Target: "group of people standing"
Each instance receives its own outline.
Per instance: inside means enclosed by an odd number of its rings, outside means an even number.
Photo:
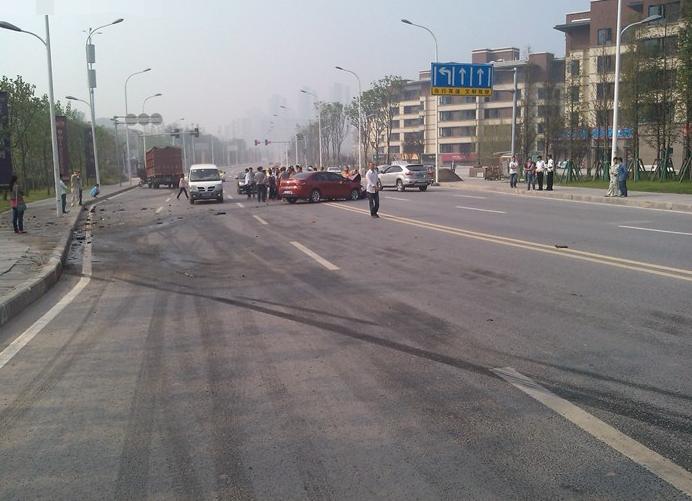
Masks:
[[[524,168],[524,172],[527,188],[527,190],[536,189],[542,192],[545,179],[546,191],[553,191],[553,186],[555,167],[554,161],[551,155],[547,155],[547,160],[544,161],[542,156],[539,155],[535,161],[529,157],[526,162]],[[510,164],[510,187],[516,188],[518,172],[518,164],[516,157],[512,157]]]
[[[622,157],[614,157],[613,162],[609,170],[610,181],[608,189],[605,195],[607,197],[627,197],[627,188],[628,168]]]
[[[244,182],[246,187],[248,199],[256,197],[259,202],[266,202],[269,200],[273,200],[277,201],[281,199],[279,195],[279,189],[282,180],[289,178],[294,174],[304,171],[300,165],[292,166],[273,167],[265,169],[260,165],[254,173],[251,167],[245,169],[245,177]]]

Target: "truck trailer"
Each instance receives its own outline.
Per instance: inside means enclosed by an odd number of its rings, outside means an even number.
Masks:
[[[146,171],[146,184],[151,188],[158,188],[162,185],[167,185],[173,188],[177,187],[181,176],[183,175],[183,160],[182,149],[175,147],[152,147],[146,154],[146,159],[145,163]]]

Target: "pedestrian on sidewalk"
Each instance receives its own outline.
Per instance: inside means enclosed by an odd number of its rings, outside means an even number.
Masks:
[[[368,162],[368,170],[366,174],[366,191],[369,203],[371,218],[379,218],[378,212],[379,208],[379,193],[381,185],[380,186],[378,175],[373,162]]]
[[[74,207],[77,202],[79,198],[78,175],[78,171],[73,171],[70,179],[71,197],[71,206]]]
[[[179,180],[179,191],[176,198],[179,199],[181,194],[185,193],[186,199],[190,199],[189,198],[187,190],[187,181],[185,178],[184,174],[182,174]]]
[[[542,156],[538,156],[535,165],[536,176],[536,180],[538,184],[538,190],[541,191],[543,190],[543,186],[544,174],[546,167],[546,165],[542,158]]]
[[[536,163],[528,156],[525,167],[525,177],[527,186],[527,190],[529,190],[533,187],[534,191],[536,188],[536,178],[535,180],[536,172]]]
[[[628,169],[627,164],[624,162],[622,157],[618,157],[618,165],[617,178],[620,195],[620,197],[627,197],[627,189]]]
[[[555,165],[553,160],[552,155],[547,155],[546,172],[546,191],[553,191],[553,185]]]
[[[516,188],[517,183],[517,179],[518,163],[515,156],[514,155],[509,163],[510,188]]]
[[[13,215],[12,222],[15,233],[26,233],[23,226],[23,221],[24,213],[26,209],[26,205],[23,198],[24,193],[19,183],[16,175],[13,175],[10,180],[9,188],[10,194],[10,201]]]
[[[63,179],[62,175],[59,180],[57,197],[58,196],[61,203],[62,211],[63,215],[69,212],[66,210],[67,200],[67,187]]]
[[[83,194],[83,184],[81,176],[81,172],[78,171],[77,174],[78,186],[79,202],[79,206],[82,206],[83,204],[82,198]]]
[[[618,157],[614,157],[611,165],[609,169],[609,186],[607,191],[604,197],[616,197],[618,194],[618,180],[617,180],[619,165]]]

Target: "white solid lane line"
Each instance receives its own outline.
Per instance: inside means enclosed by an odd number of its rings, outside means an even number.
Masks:
[[[385,196],[384,198],[392,200],[405,201],[409,201],[408,199],[398,198],[397,197]]]
[[[454,195],[454,197],[466,198],[479,199],[486,199],[486,197],[479,196],[465,195]]]
[[[671,234],[677,235],[692,236],[692,233],[681,232],[662,230],[647,228],[638,227],[621,225],[620,224],[619,228],[630,229],[636,230],[653,232]]]
[[[236,203],[237,206],[241,208],[244,208],[244,205],[241,203]]]
[[[295,241],[290,243],[303,252],[328,269],[333,271],[335,270],[339,270],[339,267],[336,266],[315,253],[301,244]]]
[[[462,209],[466,210],[477,211],[493,213],[502,214],[506,214],[506,212],[493,210],[482,209],[469,207],[461,206],[456,206],[457,209]]]
[[[689,496],[692,496],[692,474],[676,464],[571,403],[559,397],[540,385],[510,367],[492,369],[492,371],[517,388],[579,427],[591,435],[650,471],[657,476]]]
[[[92,271],[91,244],[92,239],[91,228],[93,212],[90,212],[88,216],[85,235],[83,261],[82,277],[74,288],[67,293],[63,298],[10,344],[0,353],[0,369],[5,365],[45,327],[72,302],[89,283]]]
[[[264,219],[257,215],[253,215],[253,219],[254,218],[260,222],[260,223],[264,225],[268,225],[268,222],[264,220]]]

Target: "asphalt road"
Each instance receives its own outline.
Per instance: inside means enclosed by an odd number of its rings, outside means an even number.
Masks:
[[[687,499],[692,492],[691,289],[692,215],[433,187],[426,192],[382,192],[380,219],[369,218],[366,201],[262,205],[230,192],[225,204],[190,204],[166,190],[137,189],[97,205],[75,240],[69,272],[50,293],[2,330],[0,350],[34,327],[35,336],[0,369],[0,499],[95,499],[420,500]]]

